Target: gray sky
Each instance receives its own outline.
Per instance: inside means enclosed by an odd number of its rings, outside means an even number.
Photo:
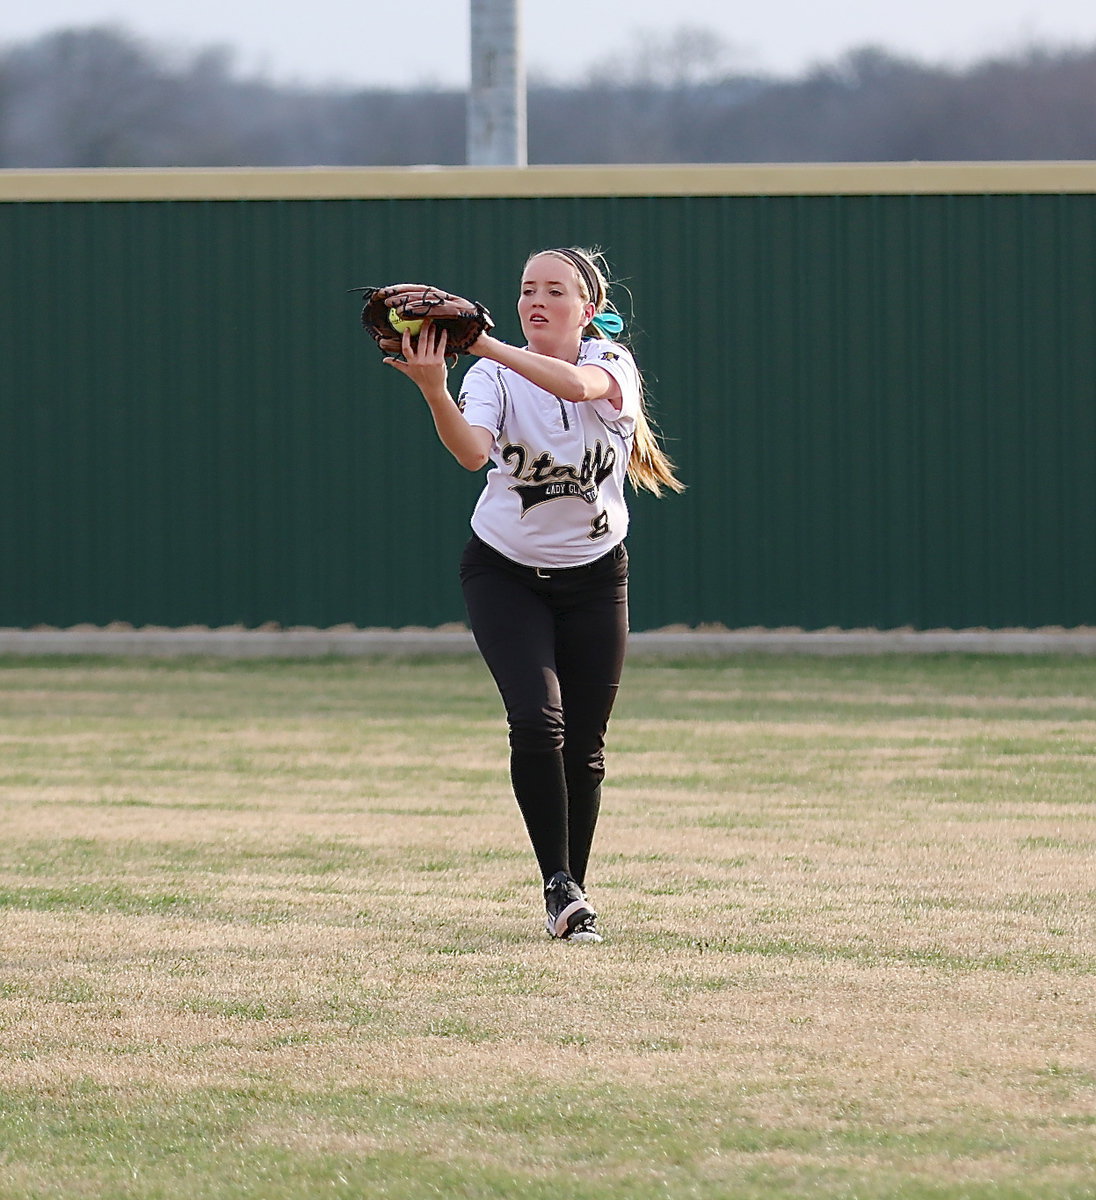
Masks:
[[[959,64],[1037,42],[1054,47],[1096,44],[1096,5],[1090,0],[922,0],[912,5],[866,0],[772,0],[732,6],[720,0],[691,9],[661,0],[599,0],[594,4],[570,4],[552,0],[524,0],[524,38],[528,70],[565,81],[582,77],[593,63],[634,50],[638,38],[671,33],[683,26],[714,30],[734,49],[731,65],[786,76],[864,44],[879,45],[926,61]],[[0,42],[8,44],[64,27],[114,22],[156,42],[191,49],[218,43],[234,47],[238,68],[279,82],[414,85],[425,83],[465,84],[468,72],[468,0],[421,0],[401,6],[393,0],[174,0],[32,0],[7,4],[0,19]]]

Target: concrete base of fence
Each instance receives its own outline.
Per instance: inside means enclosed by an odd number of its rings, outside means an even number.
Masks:
[[[0,630],[0,656],[48,656],[65,655],[169,657],[202,656],[241,658],[302,658],[400,655],[410,656],[463,655],[476,651],[470,632],[454,630],[379,630],[93,629],[64,630]],[[1096,655],[1096,628],[1019,630],[830,630],[644,631],[631,634],[630,650],[633,655],[670,658],[719,657],[759,653],[827,655],[908,654]]]

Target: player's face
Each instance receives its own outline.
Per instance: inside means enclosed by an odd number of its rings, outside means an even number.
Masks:
[[[553,255],[538,255],[529,261],[523,274],[517,308],[523,332],[530,346],[543,353],[565,353],[568,357],[575,352],[583,330],[593,315],[595,306],[585,299],[575,267]]]

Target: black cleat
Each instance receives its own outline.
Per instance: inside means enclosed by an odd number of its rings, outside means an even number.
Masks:
[[[552,937],[572,941],[599,942],[603,940],[596,928],[596,913],[587,900],[580,886],[564,872],[559,871],[545,884],[546,924],[547,930]]]

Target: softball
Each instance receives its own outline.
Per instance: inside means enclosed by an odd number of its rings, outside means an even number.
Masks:
[[[399,315],[395,309],[390,309],[388,318],[391,325],[396,331],[402,334],[405,331],[409,332],[413,337],[418,335],[421,329],[423,323],[423,319],[414,319],[404,318]]]

